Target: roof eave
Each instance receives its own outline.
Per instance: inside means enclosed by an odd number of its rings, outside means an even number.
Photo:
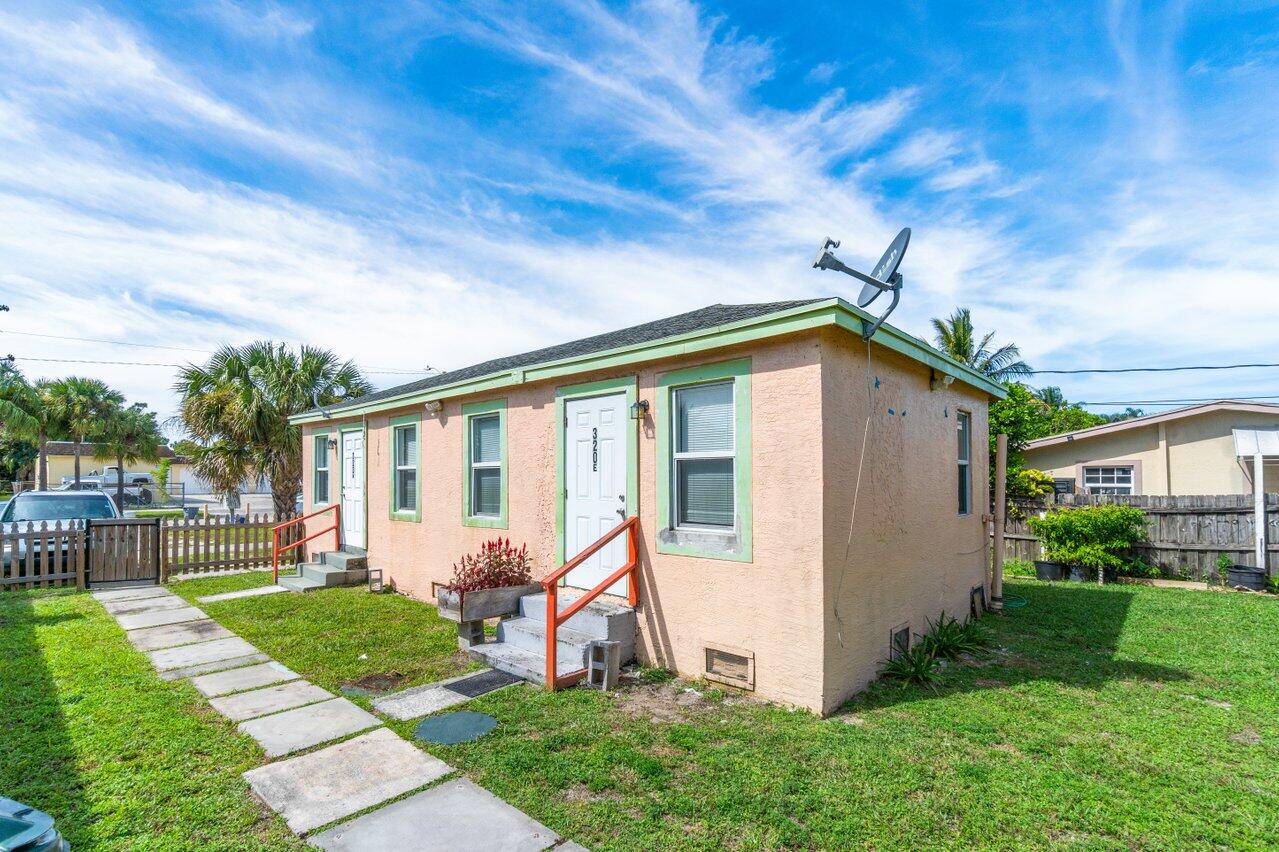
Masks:
[[[1245,402],[1234,400],[1219,400],[1193,405],[1126,420],[1103,424],[1034,440],[1027,442],[1025,449],[1030,450],[1059,445],[1065,443],[1101,437],[1134,428],[1140,428],[1174,420],[1225,410],[1279,415],[1279,406],[1269,404]]]
[[[315,409],[291,417],[290,422],[296,424],[324,422],[533,382],[694,353],[834,324],[860,336],[867,322],[874,322],[868,314],[840,298],[832,298],[760,316],[643,343],[540,363],[453,383],[410,392],[361,405],[358,399],[347,404],[331,406],[324,412]],[[956,378],[1001,400],[1007,394],[1003,386],[934,349],[923,341],[884,323],[874,335],[873,341]]]

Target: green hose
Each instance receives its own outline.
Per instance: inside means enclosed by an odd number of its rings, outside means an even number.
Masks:
[[[1003,600],[1003,607],[1005,610],[1012,609],[1019,609],[1028,606],[1028,599],[1018,596],[1005,596]]]

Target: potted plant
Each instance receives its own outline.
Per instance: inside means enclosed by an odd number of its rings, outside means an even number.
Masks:
[[[1094,579],[1107,570],[1115,572],[1127,565],[1132,547],[1147,538],[1145,515],[1139,508],[1125,505],[1101,505],[1085,507],[1056,509],[1043,516],[1028,519],[1029,528],[1042,540],[1046,561],[1036,562],[1036,574],[1041,579],[1060,579],[1067,571],[1071,579]]]
[[[541,584],[531,582],[529,559],[526,546],[515,549],[508,540],[498,539],[484,543],[477,554],[466,554],[454,566],[453,577],[447,585],[436,585],[435,590],[438,610],[441,617],[461,623],[474,622],[518,613],[520,597],[542,591]]]

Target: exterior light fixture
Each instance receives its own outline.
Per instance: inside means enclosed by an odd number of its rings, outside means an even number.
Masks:
[[[639,400],[632,404],[630,408],[632,419],[639,421],[643,419],[649,410],[649,404],[648,400]]]
[[[426,412],[432,414],[438,413],[442,407],[441,401],[437,400],[432,400],[425,403],[424,407]]]
[[[338,444],[336,439],[330,438],[327,441],[327,445],[330,450],[336,450]]]
[[[930,390],[936,391],[944,388],[948,388],[955,380],[954,376],[947,374],[943,374],[939,376],[934,370],[931,375],[930,386]]]

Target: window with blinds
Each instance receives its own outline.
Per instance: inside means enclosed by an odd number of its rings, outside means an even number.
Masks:
[[[316,435],[313,439],[313,504],[323,504],[329,502],[329,462],[328,435]]]
[[[727,381],[676,388],[673,397],[674,437],[673,470],[675,482],[674,495],[675,527],[733,528],[735,513],[735,443],[734,382]]]
[[[393,497],[394,501],[392,509],[397,512],[416,512],[418,497],[418,428],[415,423],[395,427],[393,431],[394,464]]]
[[[500,415],[475,416],[471,420],[471,445],[470,460],[471,464],[470,515],[480,517],[499,517],[501,513],[501,460]]]

